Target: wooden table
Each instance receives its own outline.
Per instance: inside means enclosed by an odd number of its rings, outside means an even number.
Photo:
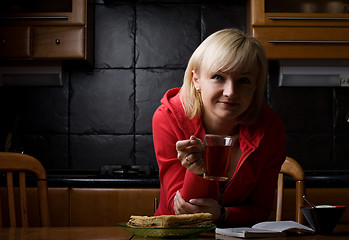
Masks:
[[[52,227],[50,228],[0,228],[0,239],[3,240],[128,240],[132,238],[132,240],[141,239],[146,240],[150,240],[153,238],[146,238],[134,237],[129,233],[118,227]],[[272,240],[340,240],[349,239],[349,225],[338,225],[331,236],[314,235],[302,236],[293,236],[277,238],[268,238]],[[208,240],[212,239],[231,240],[239,239],[240,238],[227,237],[220,235],[215,235],[212,231],[201,235],[194,239],[199,240]]]
[[[130,239],[133,235],[118,227],[52,227],[48,228],[44,227],[42,228],[0,228],[0,239],[3,240],[123,240]]]

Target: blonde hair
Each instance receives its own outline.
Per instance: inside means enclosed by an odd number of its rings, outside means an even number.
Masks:
[[[204,63],[210,73],[220,71],[224,72],[237,71],[235,70],[246,72],[258,71],[258,75],[256,83],[256,89],[251,103],[249,107],[238,119],[239,123],[247,125],[255,121],[261,108],[264,94],[264,90],[267,74],[267,61],[264,50],[258,40],[251,36],[246,35],[238,29],[224,29],[214,33],[205,39],[193,53],[188,63],[185,73],[182,87],[181,88],[181,101],[187,116],[191,119],[196,116],[200,117],[203,112],[203,106],[200,93],[196,90],[192,80],[193,72],[200,73],[200,68]]]

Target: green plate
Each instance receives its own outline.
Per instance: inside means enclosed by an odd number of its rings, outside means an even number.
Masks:
[[[214,229],[217,225],[213,225],[205,227],[189,227],[167,228],[162,228],[142,227],[138,227],[128,226],[125,224],[118,224],[118,226],[124,229],[124,230],[133,234],[136,236],[143,237],[151,237],[164,238],[185,237],[194,237],[200,234],[208,231]]]

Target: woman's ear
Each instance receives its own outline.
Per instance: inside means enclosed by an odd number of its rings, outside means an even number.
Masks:
[[[192,71],[192,80],[194,84],[194,85],[197,90],[200,89],[199,78],[198,74],[193,70]]]

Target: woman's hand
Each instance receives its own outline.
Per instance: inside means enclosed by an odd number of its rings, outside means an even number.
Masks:
[[[196,174],[201,175],[204,173],[204,163],[203,158],[204,146],[201,140],[200,139],[195,137],[196,136],[191,136],[189,140],[187,140],[177,141],[176,145],[176,149],[178,153],[177,156],[179,160],[180,160],[182,165],[190,171]]]
[[[220,206],[216,200],[209,198],[202,198],[192,199],[187,202],[183,199],[179,191],[178,190],[174,198],[174,211],[176,215],[180,214],[199,213],[199,212],[210,213],[212,214],[212,221],[215,222],[219,219],[221,213],[220,208]]]

